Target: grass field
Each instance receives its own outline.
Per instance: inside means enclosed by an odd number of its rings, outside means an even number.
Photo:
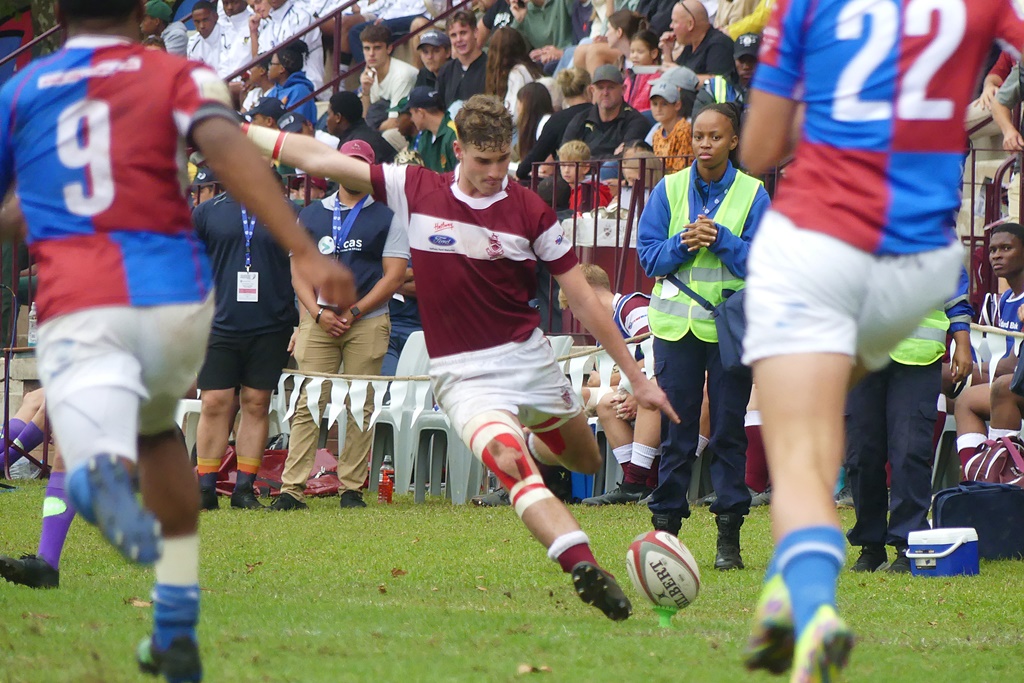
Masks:
[[[336,498],[313,500],[309,511],[273,514],[223,510],[202,515],[202,617],[200,637],[208,681],[507,681],[532,679],[570,681],[695,681],[776,680],[765,674],[748,675],[739,663],[750,613],[770,551],[767,510],[756,510],[742,530],[747,570],[724,574],[713,571],[714,522],[702,508],[684,525],[682,539],[695,554],[702,572],[702,591],[696,603],[675,617],[673,629],[660,629],[655,615],[628,582],[623,561],[630,538],[649,528],[647,510],[637,507],[573,508],[593,542],[596,555],[617,574],[634,603],[634,617],[614,624],[576,599],[568,579],[529,536],[510,509],[457,508],[441,501],[415,506],[410,496],[399,496],[394,505],[342,512]],[[854,681],[1024,681],[1024,565],[1013,562],[983,563],[980,577],[948,579],[843,573],[839,604],[859,636],[847,678]],[[76,519],[62,561],[61,589],[41,592],[0,582],[0,681],[140,681],[132,656],[137,641],[150,631],[152,572],[126,564],[87,525]],[[0,553],[35,552],[43,485],[35,481],[0,496]],[[520,674],[521,664],[540,670]]]

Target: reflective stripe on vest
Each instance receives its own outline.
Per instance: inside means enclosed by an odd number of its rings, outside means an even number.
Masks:
[[[937,310],[928,314],[909,337],[901,341],[890,354],[891,359],[903,365],[924,366],[930,365],[942,358],[946,349],[946,334],[949,327],[949,320],[943,311]]]
[[[649,328],[656,337],[670,341],[680,340],[690,330],[699,340],[717,344],[718,338],[712,314],[684,293],[680,292],[662,298],[664,279],[659,279],[655,284],[648,313]],[[739,291],[745,283],[733,274],[710,249],[702,248],[693,259],[681,267],[674,275],[715,307],[722,302],[724,290]],[[761,182],[737,170],[735,177],[715,215],[714,221],[737,236],[741,234]],[[690,222],[689,196],[692,166],[665,177],[665,189],[670,208],[669,238],[679,235]]]
[[[713,81],[714,90],[713,95],[716,103],[725,103],[729,101],[728,96],[728,91],[729,85],[724,77],[715,77]]]

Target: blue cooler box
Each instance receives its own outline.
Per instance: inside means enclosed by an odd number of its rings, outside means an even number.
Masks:
[[[911,560],[911,571],[914,576],[925,576],[946,577],[960,575],[977,575],[979,571],[978,538],[976,530],[972,528],[939,528],[909,533],[907,558]]]

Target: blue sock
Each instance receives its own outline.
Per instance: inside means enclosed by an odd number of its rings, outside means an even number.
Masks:
[[[210,473],[204,473],[199,476],[200,487],[204,489],[214,489],[216,486],[218,475],[217,471]]]
[[[799,529],[788,534],[779,542],[773,563],[782,574],[791,598],[797,636],[801,634],[821,605],[835,605],[836,587],[839,573],[845,561],[846,539],[838,528],[827,526],[817,526]]]
[[[186,636],[194,640],[196,639],[196,627],[199,616],[199,584],[188,586],[175,586],[157,583],[152,594],[154,605],[154,623],[153,642],[158,650],[166,650],[174,639],[181,636]]]

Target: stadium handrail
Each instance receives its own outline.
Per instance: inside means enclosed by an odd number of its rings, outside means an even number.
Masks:
[[[62,31],[62,27],[57,25],[44,32],[29,42],[23,45],[0,59],[0,67],[19,57],[24,53],[30,50],[56,33]]]
[[[431,18],[429,22],[423,26],[394,41],[390,46],[392,52],[397,47],[411,40],[420,33],[435,28],[437,23],[447,18],[454,13],[473,4],[474,0],[463,0],[462,2],[454,3],[436,17]],[[365,67],[365,61],[348,66],[347,70],[341,73],[337,73],[330,81],[325,81],[321,87],[288,107],[289,111],[296,109],[315,98],[331,87],[337,92],[337,85],[352,74]],[[340,20],[335,25],[335,45],[340,44]],[[339,50],[335,48],[334,52],[336,72],[340,72]],[[354,0],[343,7],[355,4]],[[261,56],[261,59],[270,53],[269,52]]]
[[[301,37],[331,20],[337,18],[333,32],[335,43],[334,55],[335,61],[339,60],[338,45],[340,45],[341,25],[340,17],[348,9],[358,4],[358,0],[350,0],[319,18],[309,25],[294,34],[280,44],[265,52],[259,54],[252,60],[229,75],[223,80],[230,82],[240,77],[266,58],[277,53],[285,47]]]

